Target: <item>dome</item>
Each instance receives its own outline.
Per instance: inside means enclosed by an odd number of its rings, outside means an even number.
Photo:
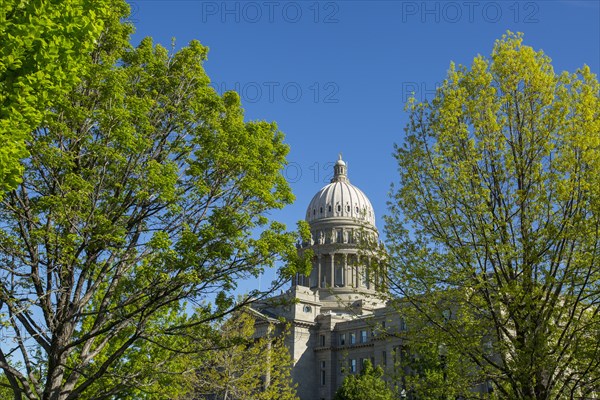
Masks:
[[[373,208],[367,196],[359,189],[350,183],[347,177],[347,170],[346,163],[342,160],[341,155],[334,167],[334,176],[330,183],[318,191],[314,196],[309,204],[306,214],[306,218],[307,222],[312,223],[331,218],[338,219],[346,219],[354,221],[365,222],[375,227],[375,217]]]

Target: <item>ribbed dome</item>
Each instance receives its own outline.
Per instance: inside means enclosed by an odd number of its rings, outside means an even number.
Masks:
[[[344,218],[366,222],[375,227],[375,217],[372,205],[367,197],[361,190],[349,183],[346,171],[347,168],[340,155],[340,159],[336,163],[334,167],[334,176],[331,183],[322,188],[315,194],[308,207],[306,215],[306,220],[310,223],[329,218]]]

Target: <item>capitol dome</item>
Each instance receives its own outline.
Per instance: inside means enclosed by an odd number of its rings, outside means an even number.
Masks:
[[[325,221],[331,218],[336,220],[347,219],[352,221],[363,222],[375,227],[375,216],[373,208],[367,196],[359,189],[350,183],[347,177],[347,167],[340,154],[339,159],[334,166],[334,175],[330,183],[318,191],[314,196],[307,209],[306,216],[306,221],[312,224],[319,221]]]

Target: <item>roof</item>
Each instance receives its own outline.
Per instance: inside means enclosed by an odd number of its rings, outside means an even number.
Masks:
[[[347,176],[347,168],[346,163],[342,160],[341,156],[334,166],[334,176],[330,183],[319,190],[313,197],[307,209],[306,216],[307,222],[311,223],[330,218],[341,219],[347,219],[355,221],[365,222],[375,227],[375,216],[373,208],[369,199],[360,189],[350,183]]]

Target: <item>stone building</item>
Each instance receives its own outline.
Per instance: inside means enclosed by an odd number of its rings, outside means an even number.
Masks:
[[[341,156],[334,166],[334,176],[330,183],[316,193],[307,208],[306,219],[310,226],[312,240],[298,246],[300,253],[310,249],[314,252],[313,267],[310,276],[297,276],[293,279],[291,288],[284,294],[255,305],[254,310],[264,317],[257,325],[272,323],[282,317],[292,324],[288,345],[294,360],[292,375],[298,386],[298,394],[301,400],[331,400],[346,375],[360,372],[364,360],[371,360],[374,365],[380,365],[389,373],[394,367],[394,362],[402,347],[400,336],[395,334],[405,329],[404,323],[385,304],[385,283],[381,258],[382,250],[375,222],[375,213],[369,200],[361,190],[351,184],[348,178],[347,167]],[[289,300],[297,300],[290,304]]]

